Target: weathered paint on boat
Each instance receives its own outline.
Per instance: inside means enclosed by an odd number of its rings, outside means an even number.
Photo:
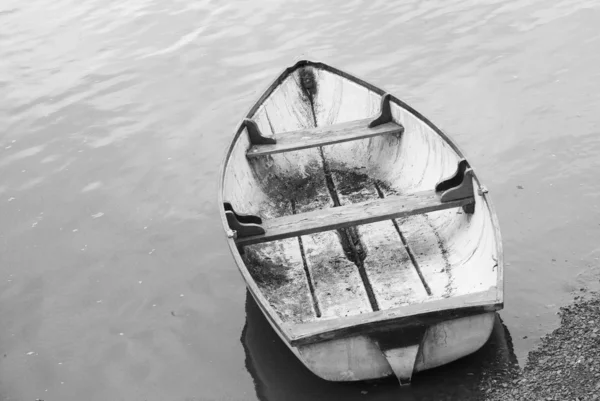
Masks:
[[[475,201],[473,214],[456,208],[277,240],[242,247],[233,236],[223,209],[221,215],[231,251],[250,292],[277,333],[305,365],[321,378],[336,381],[366,380],[395,374],[401,382],[410,380],[412,373],[445,364],[475,351],[483,345],[491,333],[495,312],[503,306],[503,267],[501,239],[496,216],[487,192],[474,173]],[[427,119],[394,96],[389,96],[393,121],[404,128],[403,133],[368,137],[352,141],[253,157],[246,155],[251,146],[245,120],[238,126],[222,167],[218,204],[229,202],[236,212],[256,216],[266,220],[431,189],[442,179],[451,176],[464,156],[453,142]],[[323,63],[301,61],[281,74],[246,115],[266,138],[283,138],[287,133],[307,130],[307,135],[326,126],[375,117],[380,110],[383,90]]]

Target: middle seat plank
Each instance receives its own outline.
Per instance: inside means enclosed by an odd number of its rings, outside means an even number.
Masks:
[[[349,227],[397,218],[427,213],[428,212],[459,207],[474,202],[472,197],[452,201],[442,202],[439,195],[433,190],[409,194],[392,196],[381,199],[371,199],[359,204],[351,204],[331,209],[323,210],[306,208],[302,209],[305,214],[287,216],[263,221],[262,227],[266,230],[264,234],[237,238],[236,243],[240,245],[245,245],[263,242]]]

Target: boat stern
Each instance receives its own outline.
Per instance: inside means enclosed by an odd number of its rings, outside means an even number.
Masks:
[[[291,348],[308,369],[321,378],[331,381],[355,381],[375,379],[395,375],[401,384],[409,384],[413,373],[441,366],[477,351],[486,343],[492,331],[495,319],[495,311],[439,322],[428,327],[416,326],[408,330],[400,330],[358,335],[303,345]]]

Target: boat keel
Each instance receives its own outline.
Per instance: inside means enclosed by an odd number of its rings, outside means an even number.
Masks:
[[[410,384],[419,350],[426,332],[427,326],[415,326],[405,328],[398,331],[385,332],[374,334],[373,337],[387,361],[391,369],[397,378],[401,386]]]
[[[419,349],[419,343],[411,346],[383,351],[387,361],[398,380],[401,386],[408,385],[411,383],[412,376]]]

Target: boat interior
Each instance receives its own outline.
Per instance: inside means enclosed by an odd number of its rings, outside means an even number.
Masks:
[[[487,291],[499,285],[500,238],[495,226],[495,218],[483,188],[467,162],[453,144],[423,117],[398,100],[369,85],[331,69],[309,64],[288,70],[260,100],[241,125],[226,162],[222,192],[228,222],[247,272],[279,319],[286,323],[304,323],[381,311]]]

